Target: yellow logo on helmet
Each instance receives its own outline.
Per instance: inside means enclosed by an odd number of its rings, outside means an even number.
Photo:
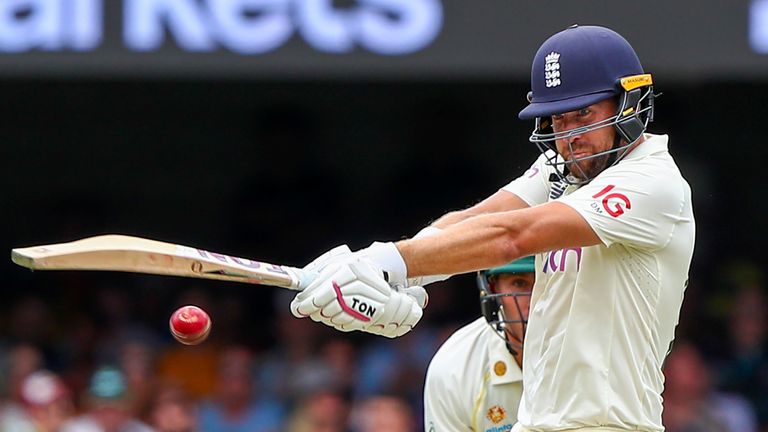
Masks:
[[[641,75],[635,75],[621,78],[620,83],[621,87],[626,91],[630,91],[637,88],[652,85],[652,74],[643,74]]]

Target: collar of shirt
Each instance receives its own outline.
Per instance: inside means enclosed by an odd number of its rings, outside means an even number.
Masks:
[[[507,384],[522,381],[522,371],[513,357],[508,350],[505,343],[501,338],[494,335],[488,343],[488,368],[490,372],[490,382],[494,385]]]
[[[668,151],[668,135],[644,134],[645,140],[630,152],[622,159],[623,161],[628,160],[639,159],[652,154],[662,152]]]

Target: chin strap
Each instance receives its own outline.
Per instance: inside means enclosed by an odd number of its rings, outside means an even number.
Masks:
[[[523,349],[523,344],[524,343],[520,342],[519,343],[510,341],[509,334],[508,336],[505,332],[504,334],[504,338],[505,344],[508,350],[512,356],[516,356],[518,353],[522,353]]]

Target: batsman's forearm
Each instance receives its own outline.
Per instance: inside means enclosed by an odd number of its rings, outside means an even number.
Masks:
[[[447,227],[434,236],[397,242],[396,246],[407,268],[408,277],[441,274],[457,274],[499,266],[528,255],[565,248],[589,246],[600,244],[601,240],[582,216],[574,208],[559,202],[552,202],[542,205],[510,211],[478,215]]]
[[[406,263],[409,277],[439,274],[458,274],[492,267],[504,264],[520,256],[520,251],[515,240],[521,235],[514,220],[510,220],[508,212],[472,217],[447,227],[439,234],[425,238],[406,240],[396,243],[398,249]]]
[[[444,229],[449,226],[464,220],[472,216],[463,211],[454,211],[444,215],[438,219],[431,223],[431,226],[442,229]]]
[[[496,213],[527,208],[529,207],[527,203],[514,194],[503,190],[499,190],[488,198],[466,209],[457,211],[449,212],[432,223],[432,226],[443,229],[473,217],[476,217],[480,215]]]

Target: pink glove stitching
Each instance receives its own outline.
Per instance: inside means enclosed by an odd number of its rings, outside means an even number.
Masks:
[[[337,300],[341,306],[342,310],[354,318],[361,321],[365,322],[369,322],[371,319],[368,317],[357,311],[356,311],[347,305],[344,299],[339,286],[336,281],[332,281],[332,285],[334,289],[336,296]]]

